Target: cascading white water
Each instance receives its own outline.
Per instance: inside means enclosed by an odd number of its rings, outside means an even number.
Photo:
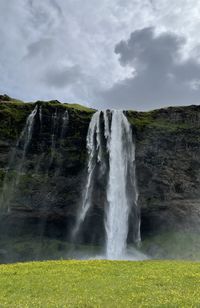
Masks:
[[[52,143],[52,148],[56,147],[55,146],[55,130],[56,126],[57,114],[57,109],[54,111],[56,112],[52,114],[52,133],[51,137]]]
[[[103,111],[104,119],[104,133],[105,139],[106,139],[108,140],[110,136],[109,120],[108,118],[107,111]]]
[[[73,235],[77,234],[89,210],[92,206],[92,199],[91,197],[94,183],[94,179],[93,175],[96,165],[100,165],[100,170],[102,170],[102,166],[106,166],[105,159],[105,153],[103,156],[102,134],[106,143],[109,160],[108,180],[107,191],[107,201],[105,205],[106,209],[105,230],[106,228],[106,257],[109,259],[119,259],[126,258],[127,239],[129,226],[129,215],[133,211],[134,237],[135,242],[140,241],[140,220],[137,205],[138,194],[137,189],[135,171],[135,148],[132,136],[131,126],[122,111],[115,110],[113,111],[99,111],[94,114],[90,123],[87,138],[87,147],[89,155],[88,164],[88,176],[83,198],[83,202],[77,216],[77,219]],[[104,134],[103,134],[101,124],[101,112],[103,115],[102,120],[104,123]]]
[[[33,128],[34,120],[36,115],[38,111],[38,105],[35,106],[35,107],[28,117],[26,121],[26,124],[22,132],[18,142],[23,141],[24,143],[23,148],[22,157],[20,161],[17,166],[16,171],[17,169],[17,174],[15,180],[15,185],[18,185],[19,183],[20,178],[27,150],[28,147],[32,138]]]
[[[65,110],[65,111],[62,118],[62,124],[61,135],[61,139],[64,137],[66,132],[69,119],[69,117],[68,110]]]
[[[106,233],[107,237],[106,248],[106,255],[108,259],[121,259],[125,257],[128,231],[128,222],[130,210],[130,204],[127,193],[128,170],[133,164],[135,157],[131,128],[129,123],[122,111],[116,110],[112,112],[112,119],[110,139],[109,150],[109,160],[110,164],[109,181],[107,191],[108,205],[106,219]],[[135,183],[134,179],[133,183]]]
[[[50,164],[49,164],[50,166],[53,162],[55,151],[55,138],[56,126],[58,118],[57,111],[57,109],[54,110],[56,111],[52,114],[51,123],[51,128],[52,132],[51,137],[51,151]]]
[[[27,149],[30,143],[32,137],[33,129],[34,120],[38,110],[38,105],[35,106],[35,107],[29,116],[28,116],[25,127],[24,128],[19,139],[18,143],[23,140],[24,140],[23,153],[21,163],[21,167],[23,164]]]
[[[39,108],[39,112],[40,126],[40,130],[42,127],[42,106],[40,106]]]
[[[93,115],[93,116],[90,123],[87,136],[87,149],[89,158],[88,159],[88,163],[87,172],[88,172],[86,184],[83,196],[83,199],[82,204],[78,212],[75,226],[72,233],[72,238],[74,238],[77,234],[79,230],[81,225],[85,218],[91,206],[91,194],[93,186],[93,175],[96,163],[95,153],[97,158],[97,159],[100,163],[101,157],[101,149],[100,128],[100,110]]]
[[[13,195],[14,187],[19,184],[20,177],[24,163],[25,158],[28,147],[32,138],[33,128],[35,117],[37,113],[38,109],[38,108],[37,104],[35,107],[28,117],[25,125],[16,144],[15,148],[11,155],[6,173],[3,184],[2,192],[0,200],[0,207],[9,211],[9,204],[11,199]],[[16,175],[17,176],[13,178],[11,182],[9,180],[9,172],[15,162],[15,166],[16,164],[15,170],[17,171]],[[22,156],[18,162],[16,162],[17,158],[17,152],[19,147],[22,142],[23,146],[22,151]]]

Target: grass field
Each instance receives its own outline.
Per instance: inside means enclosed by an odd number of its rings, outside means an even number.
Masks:
[[[0,307],[195,307],[200,306],[200,263],[195,262],[175,261],[147,261],[139,262],[117,261],[108,261],[98,260],[96,261],[53,261],[43,262],[21,263],[0,266]]]

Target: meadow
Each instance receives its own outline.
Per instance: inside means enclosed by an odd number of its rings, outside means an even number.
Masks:
[[[0,307],[90,307],[196,307],[200,305],[200,263],[196,262],[182,261],[139,261],[135,262],[127,261],[108,261],[100,260],[78,261],[73,260],[71,261],[52,261],[20,263],[5,265],[0,265]]]

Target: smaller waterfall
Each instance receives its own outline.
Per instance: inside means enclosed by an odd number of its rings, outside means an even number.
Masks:
[[[84,221],[87,214],[91,206],[91,195],[93,187],[93,177],[94,171],[97,161],[99,162],[101,159],[101,149],[100,128],[100,117],[101,113],[102,112],[98,111],[93,116],[90,123],[87,136],[87,149],[89,158],[88,159],[88,163],[87,172],[88,172],[85,189],[84,191],[82,205],[79,211],[78,212],[75,226],[72,233],[73,240],[76,236],[80,228],[83,221]]]
[[[63,139],[65,136],[66,132],[69,119],[69,115],[68,110],[66,110],[63,115],[62,119],[62,123],[61,136],[60,138]]]
[[[51,131],[52,129],[51,138],[51,150],[50,165],[50,167],[53,162],[55,151],[55,139],[56,129],[58,117],[57,113],[57,109],[54,110],[56,111],[52,114],[51,125]]]
[[[107,111],[105,111],[103,112],[104,118],[104,133],[105,139],[106,139],[108,143],[107,144],[107,149],[109,149],[110,134],[109,121]]]
[[[19,146],[21,142],[24,143],[23,148],[23,152],[22,157],[17,169],[18,171],[18,175],[16,180],[17,184],[20,176],[20,173],[23,166],[25,157],[26,155],[27,149],[29,145],[32,138],[33,128],[34,120],[38,110],[38,106],[36,105],[34,109],[28,117],[26,123],[25,127],[24,128],[18,141],[17,146]]]
[[[0,201],[0,207],[9,211],[9,204],[13,196],[14,190],[15,188],[19,183],[20,178],[24,163],[24,162],[28,147],[31,141],[32,137],[34,122],[38,109],[38,108],[37,104],[35,107],[28,117],[25,125],[16,144],[15,148],[12,152],[4,179]],[[16,171],[16,175],[10,182],[9,177],[9,173],[12,169]],[[22,144],[22,154],[18,162],[17,158],[17,154]],[[13,168],[14,166],[15,164],[15,168]]]
[[[39,112],[40,126],[40,131],[42,128],[42,123],[43,125],[42,120],[43,116],[42,115],[42,106],[40,106],[39,108]]]

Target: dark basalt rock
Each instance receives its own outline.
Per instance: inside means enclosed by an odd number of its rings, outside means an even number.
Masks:
[[[87,173],[87,160],[86,139],[89,123],[94,110],[76,105],[62,104],[57,101],[44,102],[40,101],[33,104],[20,102],[3,95],[0,99],[0,189],[2,189],[11,151],[14,148],[28,116],[36,104],[42,107],[42,124],[40,121],[38,112],[34,125],[32,141],[28,148],[19,184],[13,193],[10,203],[10,213],[1,212],[0,225],[0,236],[3,237],[5,233],[12,235],[28,233],[36,236],[44,234],[50,237],[69,239],[70,232],[74,223],[77,210],[80,204]],[[141,208],[141,226],[142,238],[172,230],[198,230],[200,217],[200,106],[190,106],[186,107],[174,107],[146,112],[127,111],[126,115],[132,125],[133,133],[136,144],[136,166],[139,194],[139,204]],[[97,188],[98,192],[95,197],[95,205],[83,229],[83,236],[81,240],[85,242],[102,242],[104,237],[102,197],[104,193],[101,182]],[[52,134],[52,115],[57,111],[58,118],[55,130],[55,144],[53,155],[51,150]],[[69,122],[65,136],[61,137],[62,116],[67,108],[69,115]],[[20,149],[18,149],[17,159],[21,157]],[[14,165],[10,177],[15,174]]]

